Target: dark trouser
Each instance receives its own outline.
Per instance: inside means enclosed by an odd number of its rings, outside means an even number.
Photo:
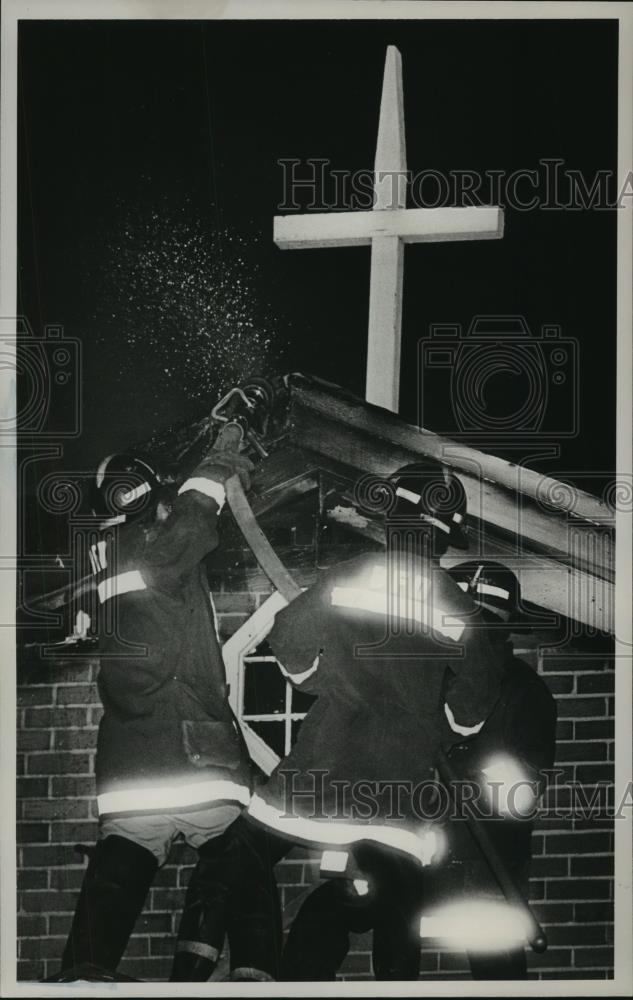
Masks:
[[[156,858],[149,850],[121,836],[111,835],[96,845],[84,878],[71,929],[62,958],[62,971],[88,964],[114,973],[124,952],[136,921],[141,912],[158,866]]]
[[[281,944],[281,914],[276,883],[272,869],[277,860],[290,849],[291,844],[275,842],[264,833],[240,817],[221,836],[210,841],[199,849],[199,860],[188,885],[171,977],[171,981],[207,981],[214,968],[226,934],[229,942],[232,975],[236,978],[278,978]]]
[[[419,972],[419,921],[421,902],[421,874],[417,862],[393,851],[370,844],[358,844],[353,851],[355,861],[366,877],[369,885],[369,893],[361,896],[349,879],[333,879],[316,888],[304,903],[291,928],[283,954],[282,979],[289,981],[324,981],[333,980],[349,949],[349,932],[374,931],[373,956],[374,973],[377,980],[417,980]]]

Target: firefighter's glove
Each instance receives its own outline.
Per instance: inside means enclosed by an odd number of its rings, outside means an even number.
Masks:
[[[199,468],[199,473],[224,486],[227,480],[234,475],[238,475],[243,488],[247,491],[250,487],[250,472],[254,469],[254,465],[246,455],[230,451],[215,451],[210,453]]]

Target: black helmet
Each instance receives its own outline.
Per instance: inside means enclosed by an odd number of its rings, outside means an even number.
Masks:
[[[525,629],[527,619],[522,609],[520,584],[516,575],[503,564],[489,559],[474,559],[449,568],[448,572],[462,590],[469,593],[476,604],[485,611],[494,616],[514,631]]]
[[[390,481],[395,491],[395,501],[389,512],[389,519],[417,518],[430,524],[445,536],[447,544],[462,549],[469,548],[464,529],[464,523],[467,507],[465,490],[460,480],[450,470],[434,459],[428,458],[415,463],[404,466],[390,476]]]
[[[129,522],[146,514],[154,504],[160,481],[158,475],[148,462],[137,456],[126,454],[115,454],[106,457],[100,464],[96,472],[93,491],[93,512],[104,519],[104,525],[108,523]]]

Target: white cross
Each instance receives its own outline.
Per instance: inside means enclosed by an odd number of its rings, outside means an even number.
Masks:
[[[403,271],[403,243],[411,243],[500,238],[503,234],[503,210],[496,206],[406,209],[406,163],[401,55],[395,46],[389,46],[386,54],[374,172],[374,207],[368,211],[299,214],[275,217],[273,239],[281,249],[371,245],[370,293],[366,396],[369,402],[394,412],[398,411],[399,394]]]

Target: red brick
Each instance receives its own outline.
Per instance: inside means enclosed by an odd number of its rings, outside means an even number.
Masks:
[[[176,889],[169,889],[153,888],[150,893],[151,899],[151,909],[155,911],[168,910],[166,911],[179,910],[182,908],[184,899],[184,891]]]
[[[585,698],[575,697],[562,697],[557,700],[558,716],[561,718],[588,718],[606,716],[607,712],[607,705],[605,697]]]
[[[457,971],[470,972],[470,967],[469,962],[467,957],[464,953],[456,951],[452,952],[441,952],[439,955],[439,969],[442,971]]]
[[[97,727],[85,727],[78,730],[68,730],[58,729],[53,732],[53,745],[56,750],[81,750],[86,749],[90,750],[96,748],[97,737],[98,731]]]
[[[535,954],[528,949],[527,953],[528,967],[540,969],[563,968],[568,968],[571,964],[572,953],[569,949],[555,948],[550,948],[543,954]]]
[[[49,846],[26,846],[22,848],[22,863],[24,867],[47,867],[64,866],[77,857],[72,850],[66,847],[61,847],[57,845]]]
[[[90,773],[90,755],[86,753],[59,752],[61,753],[34,753],[29,756],[27,763],[27,773],[36,775],[49,774],[86,774]]]
[[[45,963],[41,961],[19,960],[17,963],[17,980],[23,982],[34,981],[38,982],[45,977]]]
[[[547,937],[551,945],[568,945],[574,947],[584,945],[601,944],[606,941],[607,924],[578,924],[547,927]]]
[[[76,893],[44,890],[37,890],[33,891],[26,891],[19,894],[20,909],[26,912],[42,913],[47,912],[58,913],[74,911],[76,900]]]
[[[595,694],[599,693],[608,694],[613,694],[615,686],[615,676],[613,671],[600,673],[580,675],[577,679],[577,689],[579,694]]]
[[[96,841],[97,827],[97,821],[85,822],[69,822],[53,822],[51,825],[51,842],[61,844],[92,843]]]
[[[607,855],[593,857],[589,856],[571,858],[571,877],[587,876],[591,877],[602,876],[613,876],[614,870],[614,860],[613,856]]]
[[[612,848],[611,835],[607,830],[594,833],[584,832],[566,833],[558,835],[548,834],[546,838],[545,854],[569,854],[598,853],[608,853]]]
[[[533,906],[534,913],[539,921],[545,925],[556,923],[565,923],[573,920],[574,912],[573,904],[558,902],[546,902],[536,902]]]
[[[576,921],[581,922],[613,922],[614,918],[614,902],[596,902],[579,903],[575,903],[574,912]]]
[[[608,947],[585,948],[578,948],[574,950],[574,965],[578,968],[592,968],[599,967],[608,969],[613,967],[614,959],[613,949]]]
[[[601,741],[585,742],[577,740],[570,742],[558,742],[556,746],[556,762],[583,761],[607,761],[607,744]]]
[[[25,710],[25,719],[24,724],[26,728],[48,728],[52,727],[63,728],[85,727],[88,719],[88,709],[83,707],[75,708],[30,708]]]
[[[166,865],[157,871],[153,881],[153,884],[158,887],[176,887],[178,883],[178,868],[174,865]]]
[[[96,684],[74,684],[61,686],[57,687],[56,701],[59,706],[92,704],[99,705],[100,701]]]
[[[137,921],[135,928],[135,932],[140,933],[163,935],[170,935],[173,931],[173,914],[169,912],[162,913],[158,912],[144,912]]]
[[[53,705],[53,687],[50,685],[33,685],[35,686],[17,688],[17,706]]]
[[[565,856],[547,857],[542,857],[533,857],[531,865],[531,874],[537,877],[547,878],[550,877],[563,877],[568,875],[568,860]]]
[[[581,740],[610,740],[614,738],[614,721],[609,719],[600,720],[576,721],[574,725],[575,729],[575,738]]]
[[[46,917],[40,915],[24,914],[17,914],[17,933],[18,937],[37,937],[44,936],[47,932],[47,921]]]
[[[547,883],[547,893],[548,899],[557,900],[604,900],[609,898],[611,886],[609,880],[600,878],[592,879],[559,880],[553,880]]]
[[[578,765],[576,772],[576,780],[583,783],[590,784],[601,782],[610,783],[614,781],[614,765],[610,763],[602,764],[586,764]]]
[[[22,803],[23,816],[24,820],[33,819],[84,819],[89,817],[89,804],[87,800],[60,799],[48,799],[46,800],[27,800]]]
[[[52,794],[56,797],[74,797],[78,798],[87,797],[92,798],[96,795],[95,777],[70,777],[53,777],[52,782]]]
[[[54,869],[50,872],[50,888],[62,891],[74,891],[80,889],[85,873],[85,868],[81,867],[66,867],[68,868]]]
[[[561,720],[557,722],[556,735],[556,740],[567,740],[573,738],[573,729],[574,723],[569,720]]]
[[[170,934],[169,936],[154,936],[148,939],[149,941],[149,951],[152,956],[168,956],[173,958],[174,950],[174,941]]]
[[[576,678],[574,674],[548,674],[546,678],[547,687],[554,696],[562,694],[572,694]]]
[[[18,777],[16,785],[16,791],[17,799],[46,797],[48,794],[49,779],[45,777],[38,778]]]
[[[32,730],[18,729],[16,736],[17,750],[26,751],[49,750],[51,746],[52,734],[49,730]]]
[[[32,870],[24,869],[17,870],[17,886],[18,890],[44,889],[48,888],[48,872],[44,869],[36,869]]]
[[[48,824],[42,823],[38,824],[32,823],[18,823],[16,829],[17,844],[40,843],[47,843],[49,840],[50,829]]]
[[[38,937],[34,938],[23,938],[20,942],[20,958],[33,959],[54,958],[60,960],[64,949],[65,941],[63,937]]]
[[[51,935],[60,935],[65,938],[69,933],[74,913],[70,912],[62,915],[53,915],[49,916],[50,930]]]

